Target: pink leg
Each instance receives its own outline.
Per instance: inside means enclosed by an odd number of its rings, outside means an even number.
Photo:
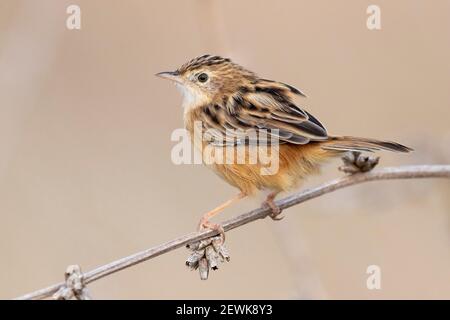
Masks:
[[[223,229],[221,225],[210,222],[209,219],[216,215],[222,211],[229,206],[247,196],[247,195],[243,193],[239,193],[238,195],[227,201],[210,211],[203,215],[201,219],[200,220],[198,229],[201,230],[206,229],[217,230],[221,235],[224,242],[225,236],[225,234]]]
[[[283,219],[283,217],[278,217],[282,211],[275,203],[274,200],[277,195],[280,192],[276,191],[271,193],[266,197],[266,199],[263,203],[263,205],[268,206],[270,209],[271,207],[272,213],[268,216],[270,216],[272,220],[278,221]]]

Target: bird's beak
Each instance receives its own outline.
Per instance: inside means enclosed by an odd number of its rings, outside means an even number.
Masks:
[[[166,79],[176,82],[181,83],[181,77],[179,73],[180,72],[174,71],[172,72],[161,72],[156,74],[156,76]]]

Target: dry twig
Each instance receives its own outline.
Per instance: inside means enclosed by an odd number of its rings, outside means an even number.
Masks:
[[[450,178],[450,165],[419,165],[417,166],[408,166],[385,168],[364,173],[359,173],[342,177],[323,184],[317,187],[305,190],[287,197],[276,202],[276,203],[282,210],[292,206],[340,189],[365,182],[381,180],[402,179],[431,178]],[[173,240],[104,265],[83,274],[83,282],[85,285],[124,269],[166,253],[188,244],[199,242],[202,240],[218,235],[216,231],[208,230],[200,232],[196,232],[185,235]],[[222,224],[225,231],[231,230],[244,225],[253,221],[267,217],[271,212],[270,208],[258,208],[251,211],[230,219]],[[51,286],[22,296],[16,299],[42,299],[50,297],[67,284],[63,282]],[[201,264],[203,260],[197,261]]]

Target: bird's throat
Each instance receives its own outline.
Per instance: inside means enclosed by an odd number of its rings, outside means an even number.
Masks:
[[[185,113],[189,111],[198,107],[204,106],[210,102],[207,96],[199,89],[191,86],[187,86],[182,84],[176,84],[177,88],[179,89],[182,94],[183,99],[182,102],[182,106],[184,110]]]

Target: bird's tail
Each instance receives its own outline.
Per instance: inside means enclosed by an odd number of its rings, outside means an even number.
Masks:
[[[336,137],[330,136],[328,141],[320,142],[322,149],[328,150],[345,152],[346,151],[367,151],[371,152],[379,150],[385,150],[397,152],[409,152],[414,150],[410,148],[398,143],[389,141],[383,141],[374,139],[345,136]]]

